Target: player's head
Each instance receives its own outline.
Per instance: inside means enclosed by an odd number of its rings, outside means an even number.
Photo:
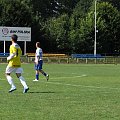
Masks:
[[[11,40],[16,43],[18,38],[19,37],[15,34],[14,33],[11,37]]]
[[[36,47],[40,47],[40,42],[36,42]]]

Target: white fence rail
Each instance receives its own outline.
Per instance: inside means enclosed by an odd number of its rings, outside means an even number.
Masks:
[[[115,56],[110,56],[102,58],[73,58],[68,56],[66,57],[43,57],[44,62],[47,63],[57,63],[61,64],[59,63],[75,64],[120,64],[120,56],[114,57]],[[22,63],[34,63],[34,57],[32,57],[22,56],[21,59]],[[6,57],[0,57],[0,63],[7,63],[7,61]]]

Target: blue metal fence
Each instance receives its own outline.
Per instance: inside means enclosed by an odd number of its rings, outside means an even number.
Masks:
[[[74,58],[102,58],[104,57],[100,55],[102,54],[95,54],[97,55],[91,54],[71,54],[71,57]]]
[[[5,57],[9,56],[9,53],[0,53],[0,57]]]

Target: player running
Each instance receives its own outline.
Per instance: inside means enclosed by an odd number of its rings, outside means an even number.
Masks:
[[[22,67],[21,69],[21,64],[20,57],[22,54],[21,48],[20,47],[17,43],[18,36],[14,34],[11,36],[11,38],[12,46],[11,44],[9,51],[10,49],[10,54],[7,58],[8,64],[6,68],[6,72],[4,73],[6,73],[6,77],[8,81],[8,82],[11,86],[11,90],[10,88],[9,92],[12,92],[16,90],[16,87],[13,81],[13,78],[9,75],[13,72],[15,72],[17,77],[18,77],[20,81],[24,88],[23,93],[27,93],[27,92],[29,89],[26,83],[24,78],[23,78],[21,74],[23,71]]]

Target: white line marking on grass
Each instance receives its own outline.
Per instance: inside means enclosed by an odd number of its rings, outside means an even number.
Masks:
[[[120,90],[120,88],[118,88],[106,87],[92,86],[82,85],[68,84],[66,84],[58,82],[46,82],[50,84],[59,85],[69,86],[76,87],[82,87],[87,88],[100,89],[107,89]],[[42,81],[40,81],[45,83],[47,83],[43,81]],[[51,77],[51,79],[52,79],[52,78]]]
[[[80,76],[71,76],[67,77],[69,76],[65,77],[59,77],[49,78],[52,79],[58,79],[65,78],[63,79],[72,78],[78,78],[88,76],[86,75],[82,75]]]
[[[54,77],[49,79],[65,79],[70,78],[68,79],[73,78],[78,78],[88,76],[84,74],[83,75],[77,76],[73,76],[61,77]],[[0,78],[0,80],[6,80],[8,79],[4,79]],[[25,78],[28,79],[32,79],[30,78]]]
[[[66,86],[79,87],[89,88],[98,89],[109,89],[120,90],[120,88],[116,88],[106,87],[92,86],[79,85],[71,84],[66,84],[58,82],[48,82],[46,83],[57,85],[62,85]],[[45,82],[43,81],[42,81],[40,82]]]
[[[48,82],[44,81],[41,81],[39,82],[46,83],[57,85],[62,85],[66,86],[79,87],[89,88],[98,89],[107,89],[120,90],[120,88],[104,87],[96,86],[90,86],[82,85],[70,84],[66,84],[58,82],[54,82],[53,80],[53,82],[47,81]],[[76,78],[88,76],[84,74],[80,76],[78,76],[64,77],[63,77],[49,78],[52,79],[56,79],[65,78],[63,79],[72,78]],[[0,78],[0,80],[7,80],[5,79],[4,79]],[[33,80],[31,78],[27,78],[25,79],[30,79]]]

